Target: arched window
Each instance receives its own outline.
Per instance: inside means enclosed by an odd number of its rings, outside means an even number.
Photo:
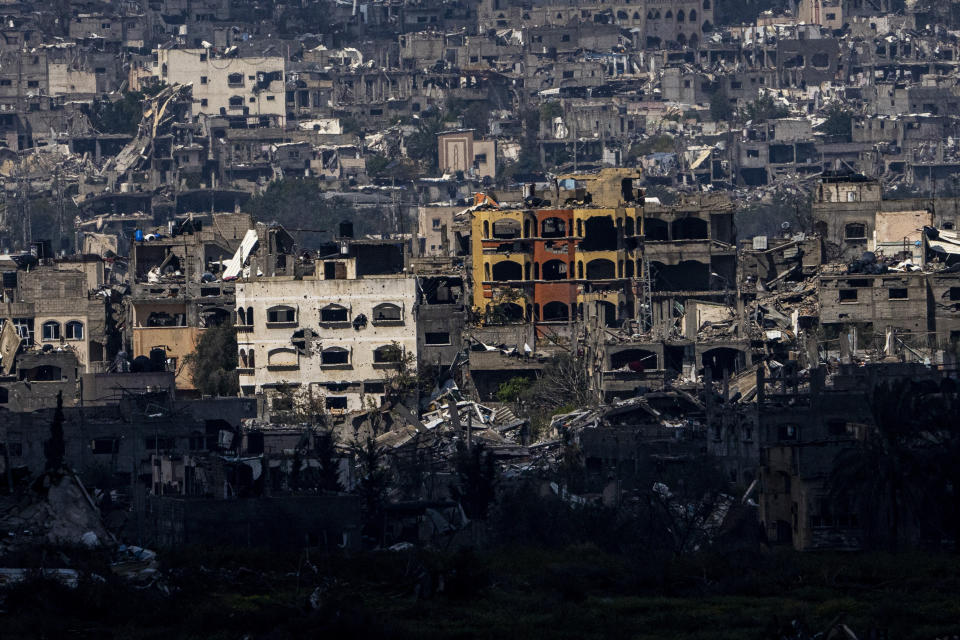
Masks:
[[[349,352],[347,349],[339,347],[330,347],[325,349],[321,353],[321,365],[349,365]]]
[[[267,311],[267,323],[292,323],[296,322],[296,311],[294,308],[284,305],[280,305],[269,308]]]
[[[567,321],[569,318],[569,308],[567,304],[557,301],[547,303],[543,307],[543,321]]]
[[[252,347],[248,353],[248,367],[252,369],[255,368],[255,351]]]
[[[586,278],[590,280],[597,279],[615,279],[616,266],[614,262],[606,259],[596,259],[587,263],[586,268]]]
[[[641,17],[639,12],[635,11],[633,14],[633,18],[631,19],[635,20],[633,21],[640,20]]]
[[[397,364],[401,362],[402,358],[402,351],[400,347],[394,344],[379,346],[374,351],[374,363],[379,364]]]
[[[713,28],[713,26],[709,20],[704,22],[701,28],[702,32],[707,33],[708,33],[712,32]]]
[[[228,86],[233,87],[244,86],[244,78],[242,73],[232,73],[228,75]]]
[[[685,19],[685,12],[682,10],[678,10],[676,16],[677,22],[683,22]]]
[[[247,312],[246,317],[248,326],[249,325],[253,325],[254,323],[254,311],[252,306],[247,308]]]
[[[492,269],[493,281],[518,281],[523,279],[522,274],[522,268],[519,263],[509,260],[505,260],[495,264]]]
[[[61,336],[61,326],[59,322],[53,321],[47,321],[42,326],[42,340],[59,340]]]
[[[237,316],[237,324],[242,326],[246,325],[246,311],[241,307],[236,310]]]
[[[73,320],[66,323],[65,328],[65,337],[69,340],[82,340],[84,337],[84,326],[82,322]]]
[[[649,20],[653,20],[654,18],[654,13],[651,9],[649,12],[648,10],[647,19]]]
[[[489,238],[489,221],[485,220],[483,222],[483,236],[484,240]]]
[[[268,352],[268,367],[298,367],[298,355],[295,349],[283,347],[274,349]]]
[[[703,0],[703,9],[706,10],[710,10],[711,6],[711,0]]]
[[[349,322],[349,312],[347,308],[337,304],[330,304],[320,309],[320,318],[321,322]]]
[[[686,46],[687,42],[686,36],[681,33],[677,35],[676,40],[678,44],[682,47]]]
[[[643,222],[643,234],[647,240],[654,241],[665,241],[669,240],[669,224],[664,220],[656,218],[645,218]]]
[[[567,263],[564,261],[556,259],[547,261],[543,265],[542,276],[543,280],[562,280],[567,278]]]
[[[383,303],[373,307],[373,320],[374,324],[385,322],[403,322],[402,310],[398,305],[390,303]]]
[[[248,362],[247,355],[245,349],[240,348],[239,351],[239,359],[238,366],[241,368],[247,368]]]
[[[673,14],[672,10],[667,10],[664,16],[665,19],[669,20],[673,18]]]
[[[689,22],[696,22],[697,18],[697,13],[695,9],[691,9],[689,13],[689,17],[688,18]]]
[[[628,13],[625,11],[621,10],[617,12],[617,19],[620,20],[628,20],[629,18]]]

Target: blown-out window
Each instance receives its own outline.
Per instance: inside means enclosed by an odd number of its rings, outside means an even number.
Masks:
[[[374,323],[383,322],[395,322],[402,321],[402,310],[398,305],[390,303],[383,303],[373,308],[373,319]]]
[[[379,364],[398,363],[402,360],[402,349],[397,345],[392,344],[388,345],[384,345],[374,350],[374,362]]]
[[[294,308],[287,306],[278,306],[268,309],[267,314],[269,323],[291,323],[296,322],[296,311]]]
[[[334,304],[330,304],[320,310],[320,320],[323,322],[347,322],[349,319],[349,314],[348,309],[340,305]]]
[[[338,347],[331,347],[321,351],[321,365],[345,365],[349,364],[349,351],[346,349]]]

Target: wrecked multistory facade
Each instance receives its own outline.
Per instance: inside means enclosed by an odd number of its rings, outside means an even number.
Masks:
[[[115,327],[121,319],[113,315],[109,297],[103,290],[106,282],[103,261],[97,256],[78,256],[61,260],[41,259],[39,265],[35,259],[30,270],[10,262],[4,273],[3,318],[18,338],[5,346],[2,364],[6,374],[13,372],[18,345],[26,352],[69,352],[73,357],[72,367],[82,372],[96,372],[106,366],[112,356],[109,343],[118,340]],[[60,366],[51,366],[36,374],[60,381]],[[71,375],[75,381],[79,372],[75,371]],[[27,374],[27,370],[20,370],[21,377]]]
[[[884,197],[881,183],[861,174],[847,173],[824,174],[815,190],[812,209],[814,230],[823,238],[826,256],[830,259],[856,259],[866,251],[890,255],[906,252],[911,254],[918,264],[921,259],[919,247],[923,226],[929,226],[950,231],[957,229],[960,201],[955,197],[916,197],[892,199]]]
[[[474,210],[471,233],[473,282],[473,306],[478,313],[497,314],[545,325],[552,323],[560,326],[550,329],[565,332],[561,325],[573,322],[580,313],[587,293],[605,291],[614,316],[633,317],[637,311],[622,285],[636,273],[638,257],[635,253],[642,218],[641,195],[632,185],[635,174],[628,170],[612,170],[599,176],[572,176],[561,180],[556,190],[542,194],[551,199],[551,208],[511,208],[483,203]],[[591,192],[589,185],[594,182],[603,187]]]
[[[236,293],[236,325],[238,333],[238,368],[242,395],[263,397],[267,414],[280,416],[300,408],[300,402],[318,403],[325,412],[335,415],[378,406],[392,378],[415,371],[418,351],[417,280],[404,273],[404,248],[402,242],[345,240],[330,253],[302,259],[278,243],[261,242],[260,251],[250,257],[249,273],[239,277]],[[449,286],[445,287],[453,305]]]
[[[469,225],[458,221],[458,214],[464,211],[465,207],[457,205],[441,204],[437,203],[418,207],[418,239],[416,254],[422,257],[442,257],[447,258],[468,253],[463,245],[470,239]]]
[[[144,506],[138,503],[144,492],[160,495],[223,495],[224,487],[237,487],[236,477],[231,475],[218,455],[233,448],[232,436],[239,428],[241,420],[256,416],[255,401],[223,398],[200,401],[184,401],[176,398],[169,387],[171,373],[103,373],[84,376],[84,402],[71,407],[64,401],[65,462],[88,482],[96,482],[97,477],[110,478],[118,488],[115,495],[128,507],[133,507],[132,519]],[[18,472],[42,473],[45,463],[43,443],[48,439],[56,399],[54,403],[34,410],[3,411],[0,415],[0,433],[9,447],[9,465]],[[180,482],[165,484],[154,471],[162,459],[165,467],[180,466]]]
[[[713,19],[713,9],[711,1],[696,0],[677,3],[660,3],[655,0],[633,4],[628,0],[613,3],[595,2],[580,3],[560,2],[546,2],[527,5],[499,0],[485,0],[478,6],[478,23],[481,29],[527,28],[551,26],[566,27],[572,24],[610,25],[627,30],[637,29],[641,35],[641,46],[653,48],[673,46],[696,46],[701,40],[704,33],[712,30]]]
[[[891,355],[907,349],[916,357],[941,363],[959,339],[955,300],[960,300],[960,277],[953,266],[957,259],[956,233],[924,225],[915,245],[909,241],[893,248],[879,249],[847,264],[825,266],[818,277],[819,321],[831,336],[836,335],[853,350],[860,349]]]
[[[863,544],[863,524],[854,504],[830,492],[830,479],[837,456],[868,436],[868,431],[876,426],[870,407],[871,394],[882,384],[899,380],[930,381],[939,384],[941,373],[919,364],[874,364],[866,367],[842,365],[835,371],[828,372],[823,366],[813,368],[806,379],[785,373],[777,378],[765,377],[762,371],[758,373],[756,401],[759,413],[760,467],[759,517],[767,539],[773,543],[791,545],[799,550],[826,549],[860,549]]]
[[[191,84],[193,95],[193,114],[221,115],[242,122],[246,126],[283,126],[286,118],[286,95],[284,79],[284,58],[280,56],[233,57],[220,55],[208,49],[156,49],[151,67],[154,76],[158,81],[170,84]]]
[[[420,366],[447,367],[452,366],[462,351],[462,339],[466,323],[466,314],[468,303],[463,277],[457,274],[434,276],[422,276],[417,279],[417,358]]]
[[[751,364],[750,342],[741,325],[742,308],[736,283],[737,267],[732,204],[721,196],[685,198],[671,207],[650,203],[643,207],[642,228],[638,245],[639,258],[630,278],[630,287],[634,293],[637,312],[626,320],[611,313],[607,302],[595,299],[586,316],[586,351],[595,391],[604,399],[632,394],[638,387],[661,388],[682,375],[690,379],[694,372],[708,367],[717,380]],[[711,335],[709,329],[714,326],[726,328],[717,335]]]
[[[746,129],[737,141],[737,149],[734,166],[738,184],[749,186],[765,185],[783,178],[795,179],[810,174],[822,173],[822,157],[813,138],[813,133],[810,122],[805,119],[792,118],[771,120]]]
[[[539,194],[565,203],[566,207],[534,209],[511,208],[482,201],[473,207],[472,250],[473,307],[487,325],[530,322],[540,343],[559,336],[581,344],[593,390],[604,400],[633,395],[638,388],[661,388],[676,378],[709,366],[717,379],[751,364],[750,340],[741,326],[732,204],[722,196],[689,197],[670,207],[641,201],[628,171],[611,170],[561,178],[556,191]],[[701,327],[724,326],[728,330],[716,336],[701,335]]]
[[[200,333],[206,328],[231,323],[234,317],[234,298],[235,284],[227,278],[227,266],[253,225],[250,216],[245,214],[214,214],[180,219],[170,224],[167,234],[147,233],[130,245],[130,290],[127,299],[126,338],[132,348],[131,357],[148,359],[154,368],[175,371],[176,385],[181,392],[196,392],[192,380],[192,369],[184,359],[194,351]]]

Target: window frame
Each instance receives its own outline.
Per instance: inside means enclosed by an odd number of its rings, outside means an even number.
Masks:
[[[321,350],[320,355],[320,365],[322,369],[345,369],[352,368],[352,351],[348,348],[337,346],[330,346]],[[345,361],[341,362],[325,362],[326,355],[335,353],[345,353]]]
[[[83,322],[78,320],[70,320],[64,324],[64,330],[63,334],[65,340],[82,341],[85,337],[85,327]],[[76,335],[75,327],[79,327],[79,335]],[[70,332],[72,328],[74,331]]]
[[[426,331],[424,334],[424,346],[448,346],[452,345],[451,334],[449,331],[445,332],[439,331],[432,332]],[[446,342],[431,342],[428,337],[432,335],[446,335]]]
[[[376,326],[402,326],[404,323],[404,309],[402,304],[387,302],[383,302],[373,307],[371,314],[372,320],[372,324]],[[395,318],[388,318],[378,319],[377,316],[378,309],[382,310],[385,308],[391,308],[397,310],[399,317]]]
[[[325,305],[318,310],[319,320],[320,326],[328,327],[347,326],[351,324],[350,318],[352,309],[348,306],[332,302]],[[324,319],[324,312],[330,310],[343,310],[343,319]]]
[[[398,367],[402,364],[404,357],[404,350],[402,346],[393,343],[377,346],[373,351],[373,366],[379,368],[393,368]],[[394,355],[389,359],[384,359],[382,355],[388,352]]]
[[[282,304],[272,306],[266,310],[268,327],[285,327],[292,326],[297,324],[297,308],[289,305]],[[282,320],[276,314],[281,311],[285,312],[285,316]]]
[[[41,330],[42,341],[46,342],[59,341],[63,335],[61,322],[53,320],[49,320],[42,323]],[[47,335],[47,331],[48,327],[53,328],[55,327],[56,336],[50,337]]]

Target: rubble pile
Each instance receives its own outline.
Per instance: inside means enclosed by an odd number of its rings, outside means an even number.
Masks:
[[[91,548],[114,544],[114,537],[104,526],[97,506],[79,479],[73,474],[47,474],[38,479],[31,488],[3,497],[3,513],[0,517],[0,529],[5,535],[0,541],[0,554],[44,543],[51,544],[83,545]]]

